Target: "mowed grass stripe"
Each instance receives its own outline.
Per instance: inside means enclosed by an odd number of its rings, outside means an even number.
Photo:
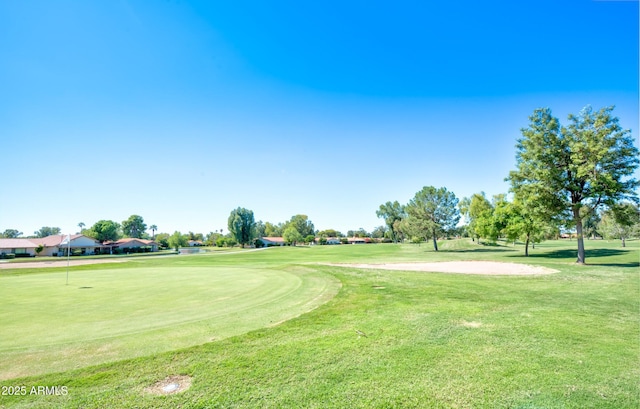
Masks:
[[[183,267],[149,268],[136,268],[74,272],[67,287],[64,273],[49,273],[2,277],[0,319],[3,335],[0,339],[0,379],[23,375],[69,369],[123,358],[147,355],[221,339],[285,320],[310,310],[335,294],[339,286],[337,280],[318,274],[271,269],[232,267]]]

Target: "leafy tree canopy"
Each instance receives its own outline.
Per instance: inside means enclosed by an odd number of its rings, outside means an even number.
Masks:
[[[568,126],[562,126],[557,118],[553,117],[550,108],[537,108],[529,118],[530,122],[527,128],[522,129],[522,137],[516,145],[517,170],[511,171],[508,179],[511,183],[512,189],[520,198],[535,197],[537,202],[543,203],[548,218],[569,219],[576,228],[578,248],[578,263],[585,263],[582,219],[602,205],[612,206],[624,199],[637,200],[635,190],[639,184],[632,176],[639,163],[637,149],[629,131],[620,127],[618,118],[612,115],[613,107],[607,107],[594,112],[589,105],[577,115],[568,115]]]
[[[313,223],[309,220],[308,215],[298,214],[291,217],[291,218],[285,225],[284,232],[289,227],[293,227],[304,237],[311,235],[315,235],[315,229]]]
[[[133,238],[142,238],[148,226],[144,223],[144,219],[138,215],[131,215],[128,219],[122,222],[122,230],[125,236]]]
[[[458,207],[458,200],[454,194],[445,188],[436,188],[432,186],[426,186],[413,197],[406,207],[408,216],[407,221],[407,229],[417,237],[426,237],[431,236],[433,239],[434,249],[438,251],[437,242],[438,234],[454,230],[460,218]]]
[[[108,241],[115,241],[119,239],[120,235],[120,225],[116,222],[109,220],[100,220],[94,224],[91,228],[85,231],[85,235],[93,238],[101,242]]]
[[[640,235],[640,211],[635,203],[629,202],[625,202],[612,207],[603,212],[598,228],[605,238],[610,239],[621,239],[623,247],[626,247],[626,239],[631,237]]]
[[[283,238],[286,243],[289,244],[294,245],[299,242],[303,241],[303,237],[301,233],[292,225],[290,225],[290,226],[286,228],[283,234]]]
[[[255,223],[253,211],[239,207],[232,211],[228,219],[228,228],[233,238],[243,247],[251,242],[255,235]]]
[[[382,204],[376,212],[377,218],[383,218],[388,229],[391,234],[391,238],[394,242],[398,241],[400,232],[399,230],[400,222],[407,217],[406,216],[405,206],[401,205],[397,200],[393,202],[389,201],[384,204]]]
[[[189,240],[188,236],[183,234],[178,231],[176,231],[170,236],[169,236],[167,240],[169,247],[174,249],[178,251],[180,247],[183,247],[188,245],[188,240]]]

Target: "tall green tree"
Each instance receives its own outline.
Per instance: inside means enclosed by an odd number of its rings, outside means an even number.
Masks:
[[[455,228],[460,218],[458,207],[458,200],[454,194],[443,187],[438,189],[432,186],[427,186],[417,193],[406,206],[406,211],[408,215],[407,222],[410,230],[418,232],[422,231],[426,236],[432,236],[434,248],[438,252],[437,241],[438,234],[456,229]]]
[[[100,220],[94,224],[91,228],[85,231],[85,235],[93,238],[101,242],[108,241],[115,241],[119,239],[120,235],[120,225],[116,222],[109,220]]]
[[[53,235],[58,235],[61,233],[61,229],[58,227],[49,227],[45,226],[34,232],[34,235],[38,238],[42,238]]]
[[[131,215],[128,219],[122,222],[122,231],[126,237],[135,238],[142,238],[142,237],[147,229],[147,225],[144,223],[144,219],[138,215]]]
[[[243,247],[251,242],[255,236],[255,223],[253,211],[239,207],[232,211],[228,219],[228,228],[233,238]]]
[[[289,227],[293,227],[304,237],[311,235],[315,235],[315,228],[313,224],[309,219],[307,215],[299,214],[293,216],[286,224],[283,233]]]
[[[389,201],[379,206],[381,207],[376,211],[376,217],[385,219],[385,223],[391,235],[391,238],[394,243],[398,242],[400,231],[400,223],[406,216],[405,206],[401,205],[397,200],[393,202]]]
[[[82,222],[78,223],[79,230],[80,228],[79,234],[83,234],[84,228],[87,225],[83,222]]]
[[[512,190],[523,196],[534,195],[542,200],[552,217],[565,217],[576,228],[578,249],[577,254],[577,263],[585,264],[585,256],[582,219],[602,205],[612,206],[624,199],[635,198],[638,181],[632,176],[639,163],[638,152],[629,130],[622,129],[617,118],[612,115],[613,107],[606,107],[594,112],[588,105],[577,115],[569,115],[567,127],[561,125],[548,108],[536,109],[529,119],[529,126],[521,130],[522,136],[516,146],[517,169],[510,172],[508,179],[511,183]]]

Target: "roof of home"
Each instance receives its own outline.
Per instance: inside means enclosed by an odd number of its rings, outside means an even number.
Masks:
[[[119,244],[117,245],[125,244],[137,241],[146,245],[158,244],[155,241],[151,240],[142,239],[136,238],[123,238],[111,243],[115,244]]]
[[[276,243],[283,243],[285,242],[283,238],[284,237],[262,237],[262,239],[268,241]]]
[[[2,238],[0,241],[0,248],[6,249],[9,248],[35,248],[39,245],[29,239],[23,238],[12,238],[8,239]]]
[[[42,238],[33,238],[28,240],[30,240],[38,245],[41,244],[46,247],[50,247],[59,246],[63,242],[67,235],[52,235]],[[72,241],[80,237],[83,237],[84,235],[79,234],[70,235]]]

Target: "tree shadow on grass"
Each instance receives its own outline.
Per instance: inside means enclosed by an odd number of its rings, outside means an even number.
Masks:
[[[494,248],[488,248],[466,249],[439,249],[438,253],[439,252],[448,253],[495,253],[510,252],[517,251],[517,249],[505,248],[499,247]]]
[[[618,267],[640,267],[640,261],[621,263],[606,263],[593,262],[595,257],[595,259],[605,257],[612,257],[624,255],[627,251],[626,250],[612,249],[586,249],[585,252],[586,265],[595,266]],[[528,257],[533,258],[562,259],[577,259],[577,249],[563,249],[561,250],[557,250],[534,254],[530,253]],[[518,255],[508,255],[508,257],[522,257],[522,254]]]

